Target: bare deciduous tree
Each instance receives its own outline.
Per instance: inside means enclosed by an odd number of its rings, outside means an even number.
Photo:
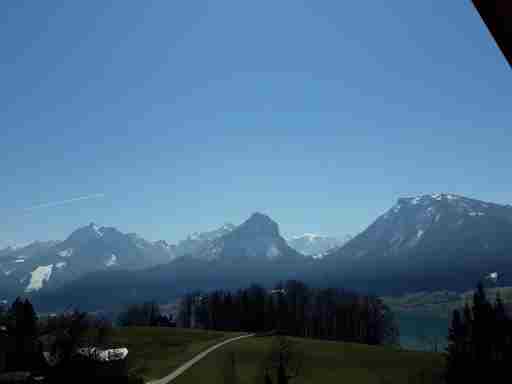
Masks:
[[[239,382],[236,370],[236,364],[235,355],[233,351],[229,351],[225,356],[224,362],[223,377],[223,383],[226,384],[236,384]]]
[[[289,338],[279,335],[275,336],[269,353],[266,360],[265,367],[265,383],[273,383],[272,379],[276,380],[276,384],[287,384],[299,376],[303,367],[304,358],[302,353],[296,349],[295,345]]]

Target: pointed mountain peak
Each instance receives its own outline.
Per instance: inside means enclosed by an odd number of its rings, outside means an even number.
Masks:
[[[252,213],[248,220],[246,222],[264,223],[269,225],[276,224],[269,216],[259,212],[255,212],[253,213]]]
[[[267,234],[273,236],[279,236],[279,225],[268,216],[259,212],[255,212],[242,224],[238,228],[238,230],[249,231],[255,233],[263,234]]]
[[[261,258],[261,260],[285,259],[292,260],[304,257],[300,253],[289,247],[284,238],[280,236],[278,224],[268,216],[259,212],[255,212],[244,222],[232,230],[213,240],[200,250],[195,256],[200,259],[209,260],[221,259],[228,260],[232,260],[248,258]]]

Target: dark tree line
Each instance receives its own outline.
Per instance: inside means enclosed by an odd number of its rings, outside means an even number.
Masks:
[[[156,302],[150,301],[152,302],[146,302],[142,304],[136,304],[130,305],[123,311],[119,315],[117,321],[120,326],[163,326],[172,327],[176,325],[171,315],[162,315],[161,312],[160,307]]]
[[[207,294],[193,294],[185,296],[182,300],[180,314],[181,325],[187,327],[200,327],[213,330],[257,332],[276,332],[283,335],[355,342],[375,345],[380,344],[393,344],[398,342],[398,329],[391,312],[378,297],[360,295],[336,289],[314,289],[298,281],[288,281],[268,291],[257,284],[234,292],[218,290]]]
[[[512,362],[512,319],[507,313],[502,300],[498,291],[495,303],[491,303],[487,298],[483,284],[480,283],[473,297],[473,305],[466,304],[462,313],[456,309],[453,313],[452,322],[449,332],[448,340],[447,383],[482,382],[507,376]]]
[[[0,370],[16,370],[33,369],[38,367],[40,362],[38,359],[38,346],[36,340],[38,332],[38,328],[37,324],[38,320],[32,304],[26,299],[17,298],[8,310],[2,313],[0,317],[0,326],[2,330],[0,337]]]
[[[161,315],[159,306],[154,302],[146,302],[142,304],[134,304],[127,307],[124,311],[120,313],[118,317],[118,321],[119,325],[124,326],[152,326],[156,325],[158,319]]]

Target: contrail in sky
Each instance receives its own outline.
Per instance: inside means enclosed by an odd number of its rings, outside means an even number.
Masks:
[[[54,207],[57,206],[64,205],[80,201],[93,199],[97,199],[105,197],[105,193],[99,193],[95,194],[87,195],[69,199],[51,202],[44,203],[25,208],[24,207],[24,211],[31,211],[42,208]]]

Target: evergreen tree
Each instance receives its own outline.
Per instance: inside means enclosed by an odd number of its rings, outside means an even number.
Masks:
[[[37,318],[31,303],[27,300],[22,300],[19,296],[12,304],[8,314],[8,322],[7,324],[9,333],[14,337],[15,350],[13,351],[11,363],[12,363],[12,369],[31,369],[35,363],[37,327]]]
[[[17,336],[23,334],[24,313],[25,314],[23,302],[21,298],[17,297],[14,302],[13,302],[9,311],[9,317],[10,319],[9,324],[10,332]]]
[[[450,343],[448,348],[453,347],[455,353],[459,353],[463,350],[463,346],[465,341],[464,338],[464,327],[460,313],[458,310],[454,310],[452,315],[452,319],[451,326],[449,329],[449,333],[448,338]]]
[[[490,342],[492,326],[492,307],[487,298],[483,284],[480,282],[477,287],[473,300],[474,300],[472,312],[473,312],[473,338],[472,342],[475,356],[475,359],[478,361],[482,371],[490,369],[489,365],[492,353],[492,345]]]
[[[447,383],[455,383],[460,379],[460,375],[468,356],[464,353],[466,340],[465,337],[465,331],[463,321],[458,310],[454,310],[452,316],[451,327],[449,328],[448,339],[449,342],[447,350],[448,354],[447,359]]]
[[[36,314],[32,305],[28,299],[26,299],[23,304],[23,322],[22,327],[24,335],[31,337],[35,337],[37,333],[37,318]]]
[[[458,311],[454,312],[448,338],[449,340],[446,377],[447,383],[480,382],[496,380],[508,372],[508,365],[512,360],[512,337],[511,322],[499,293],[497,294],[494,306],[488,301],[483,284],[479,284],[474,294],[472,307],[467,302],[464,308],[464,314],[462,319]]]
[[[508,337],[507,337],[509,332],[508,328],[508,324],[506,311],[499,291],[498,290],[496,297],[496,301],[493,310],[496,323],[492,330],[492,336],[495,346],[494,354],[493,358],[497,360],[504,360],[507,347]]]
[[[275,307],[274,298],[272,295],[268,295],[267,297],[265,323],[265,330],[268,331],[272,331],[276,329],[276,311]]]
[[[229,292],[225,295],[224,299],[223,312],[224,317],[223,321],[224,325],[224,330],[232,331],[236,329],[234,323],[235,316],[234,309],[232,294]]]

